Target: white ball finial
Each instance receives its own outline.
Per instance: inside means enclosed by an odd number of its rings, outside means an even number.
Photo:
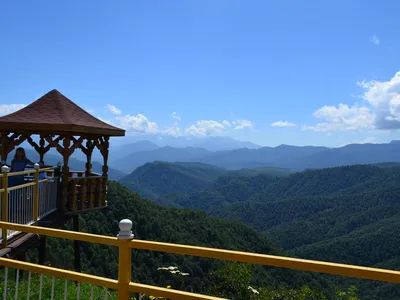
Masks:
[[[8,173],[10,169],[9,168],[7,165],[5,165],[1,167],[1,172],[4,173]]]
[[[134,237],[134,236],[131,230],[132,228],[132,221],[128,219],[124,219],[119,222],[119,226],[120,230],[118,236],[117,234],[118,239],[133,239]]]
[[[61,162],[59,160],[57,163],[57,167],[61,167]]]
[[[40,168],[40,165],[37,163],[34,164],[34,169],[37,170]]]

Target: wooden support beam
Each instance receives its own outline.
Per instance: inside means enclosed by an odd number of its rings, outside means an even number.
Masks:
[[[65,137],[63,141],[63,147],[62,147],[57,143],[56,147],[57,147],[58,152],[63,156],[62,181],[61,192],[61,198],[59,202],[59,207],[60,211],[64,212],[64,213],[68,211],[67,206],[68,200],[68,196],[69,174],[69,168],[68,164],[69,158],[73,151],[73,149],[71,152],[70,145],[70,139],[69,137]]]
[[[40,153],[40,146],[34,141],[33,140],[31,137],[28,137],[27,140],[30,145],[39,153]]]
[[[85,168],[86,166],[85,174],[87,177],[91,175],[92,167],[92,163],[91,163],[93,151],[95,146],[95,143],[92,141],[87,139],[86,146],[84,153],[86,154],[86,157],[87,159]]]
[[[103,178],[101,183],[102,185],[102,189],[101,206],[106,206],[107,204],[107,199],[108,179],[108,166],[109,146],[109,138],[107,135],[104,139],[102,144],[103,148],[102,154],[103,158],[103,162],[102,173]]]
[[[39,248],[38,263],[41,265],[43,265],[45,261],[45,257],[46,241],[47,237],[43,235],[43,236],[40,237]]]
[[[21,134],[16,133],[12,134],[9,132],[2,132],[2,143],[1,152],[2,160],[5,161],[7,160],[8,155],[14,148],[14,142],[15,138],[19,136]],[[11,136],[8,135],[11,134]]]
[[[74,265],[75,271],[80,272],[81,272],[81,268],[80,249],[80,241],[76,240],[74,240],[74,254],[75,258]],[[79,232],[79,217],[78,215],[74,215],[73,218],[73,229],[75,232]]]

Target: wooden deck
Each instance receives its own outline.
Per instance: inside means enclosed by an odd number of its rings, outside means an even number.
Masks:
[[[20,232],[14,235],[9,239],[6,248],[4,245],[0,245],[0,257],[13,258],[20,258],[30,247],[34,246],[39,242],[42,237],[37,234]],[[41,227],[54,228],[66,222],[70,217],[66,216],[58,211],[54,211],[43,218],[39,220],[37,226]]]

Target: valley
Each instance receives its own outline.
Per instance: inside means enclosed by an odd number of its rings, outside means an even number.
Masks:
[[[205,211],[209,214],[229,220],[239,221],[252,227],[269,238],[290,255],[296,257],[360,265],[397,269],[397,249],[400,245],[400,240],[396,234],[400,228],[400,167],[395,163],[368,165],[357,165],[305,171],[297,173],[277,173],[277,169],[260,169],[255,174],[253,170],[223,170],[201,164],[156,162],[144,165],[129,175],[121,179],[121,183],[136,192],[164,206]],[[367,281],[357,281],[357,286],[362,287],[362,299],[376,299],[377,295],[386,299],[395,299],[400,291],[392,285],[382,284],[377,286]],[[347,283],[355,280],[341,280]]]

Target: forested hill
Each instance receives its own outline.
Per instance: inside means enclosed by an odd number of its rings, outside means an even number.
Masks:
[[[285,255],[283,251],[276,246],[266,237],[255,230],[241,223],[228,221],[207,215],[203,212],[180,209],[166,209],[148,200],[142,198],[116,182],[109,182],[108,207],[104,212],[93,212],[81,215],[81,231],[98,234],[115,236],[118,231],[118,221],[126,217],[133,221],[133,230],[136,239],[159,241],[202,246],[245,251],[260,253]],[[135,250],[133,260],[133,280],[142,283],[154,284],[162,286],[170,285],[176,288],[192,288],[196,291],[207,293],[212,281],[210,273],[224,266],[222,261],[159,253],[155,252]],[[320,275],[283,269],[265,268],[258,267],[255,271],[252,282],[255,286],[264,285],[274,288],[281,287],[300,287],[306,284],[316,289],[328,293],[332,290]],[[116,277],[117,271],[118,254],[116,248],[84,243],[81,252],[83,271],[98,275]],[[48,243],[47,260],[57,267],[72,268],[73,254],[72,242],[58,239],[50,239]],[[175,265],[182,272],[191,274],[187,277],[177,276],[156,269]],[[31,260],[34,253],[30,253]]]
[[[139,192],[141,196],[150,199],[157,199],[164,194],[178,191],[183,192],[192,192],[204,189],[214,180],[228,171],[214,166],[198,163],[174,163],[157,161],[152,163],[147,163],[137,169],[130,174],[120,179],[121,183],[133,191]]]
[[[208,164],[184,162],[173,162],[155,161],[157,162],[147,163],[136,169],[130,174],[124,177],[119,180],[123,185],[145,197],[152,200],[157,200],[166,194],[179,192],[190,193],[196,192],[212,186],[216,179],[227,176],[230,178],[255,176],[261,174],[273,177],[281,177],[290,175],[290,171],[287,169],[271,167],[250,169],[234,170],[228,170],[216,167]]]
[[[400,240],[397,233],[400,229],[400,167],[396,164],[389,164],[376,165],[359,165],[307,171],[280,178],[260,174],[256,176],[233,176],[225,175],[212,182],[210,186],[200,191],[189,193],[182,192],[168,193],[157,200],[161,203],[173,206],[200,209],[217,216],[243,222],[264,233],[280,246],[293,255],[305,258],[398,269],[398,250],[400,246]],[[362,299],[400,299],[400,288],[392,285],[378,285],[372,288],[372,284],[363,287],[364,294]],[[367,284],[363,280],[362,285]]]

